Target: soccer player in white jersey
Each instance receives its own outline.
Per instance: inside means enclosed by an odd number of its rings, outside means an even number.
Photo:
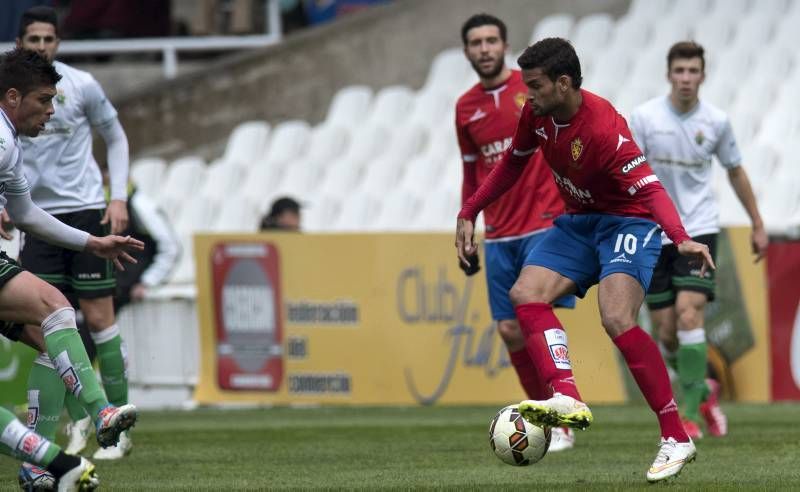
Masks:
[[[768,240],[728,117],[724,112],[698,97],[699,89],[705,78],[704,49],[697,43],[685,41],[672,45],[667,57],[671,94],[652,99],[635,109],[631,117],[631,127],[634,137],[657,176],[675,203],[687,231],[696,241],[707,244],[714,255],[719,230],[718,209],[712,191],[712,156],[727,170],[730,183],[752,222],[751,244],[757,261],[766,253]],[[707,302],[714,299],[714,270],[706,270],[703,276],[699,276],[699,268],[677,253],[676,248],[666,236],[662,236],[662,249],[646,299],[660,339],[668,352],[673,353],[683,394],[683,423],[688,434],[695,439],[703,436],[699,424],[702,415],[710,435],[723,436],[727,431],[727,421],[717,402],[718,382],[706,378],[707,358],[706,335],[704,329],[704,309]]]
[[[119,234],[128,227],[127,209],[128,143],[114,108],[107,99],[101,87],[91,75],[54,60],[59,43],[55,10],[48,7],[34,7],[24,12],[21,18],[17,46],[35,51],[52,63],[61,77],[55,98],[55,114],[37,139],[23,139],[25,173],[31,186],[31,194],[35,203],[64,223],[98,236],[110,233]],[[97,349],[97,355],[104,388],[109,401],[118,406],[128,403],[126,351],[117,326],[113,306],[115,283],[112,267],[109,262],[84,253],[73,253],[34,238],[26,238],[20,257],[25,268],[77,300]],[[67,396],[65,403],[75,423],[69,429],[72,441],[68,447],[69,452],[78,453],[86,444],[90,421],[75,400]],[[97,130],[105,142],[110,179],[110,203],[106,205],[101,172],[92,154],[92,130]],[[132,444],[126,432],[117,446],[98,450],[94,459],[119,459],[130,451]],[[29,382],[29,390],[43,389],[49,384],[38,375],[48,373],[36,367]],[[37,359],[38,365],[46,364],[46,359]]]
[[[143,244],[135,239],[111,235],[98,237],[60,222],[33,203],[23,168],[23,153],[19,138],[22,134],[33,138],[45,129],[45,124],[54,113],[52,100],[56,95],[56,84],[60,77],[48,61],[32,51],[17,49],[0,57],[0,211],[6,210],[17,226],[28,234],[75,251],[84,251],[112,261],[118,268],[122,268],[121,261],[135,262],[127,251],[142,250]],[[137,415],[136,408],[131,405],[116,407],[109,404],[99,385],[76,328],[75,312],[62,293],[51,285],[21,268],[10,258],[0,251],[0,330],[0,334],[12,339],[19,339],[43,352],[52,368],[47,370],[61,384],[55,393],[63,399],[65,388],[89,411],[96,425],[98,443],[102,446],[115,445],[121,434],[135,423]],[[57,490],[92,490],[97,484],[94,468],[88,461],[69,458],[42,436],[26,429],[8,412],[0,411],[0,452],[46,467],[60,481]],[[21,480],[38,479],[48,471],[24,465],[20,475]],[[35,425],[36,415],[29,414],[29,422]],[[36,327],[22,332],[22,324]]]

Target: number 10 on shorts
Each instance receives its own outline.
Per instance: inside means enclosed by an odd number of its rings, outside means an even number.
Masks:
[[[623,247],[625,252],[632,255],[636,253],[638,242],[637,237],[632,234],[628,234],[620,233],[617,237],[614,249],[614,253],[620,253]]]

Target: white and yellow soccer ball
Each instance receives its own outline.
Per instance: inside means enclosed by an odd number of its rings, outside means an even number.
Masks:
[[[510,405],[502,409],[491,419],[489,429],[489,443],[496,456],[505,463],[515,466],[525,466],[533,464],[542,459],[548,450],[551,438],[550,428],[536,426],[526,421],[518,411],[517,405]]]

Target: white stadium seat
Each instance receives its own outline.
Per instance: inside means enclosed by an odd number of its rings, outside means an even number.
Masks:
[[[312,130],[308,150],[306,157],[310,159],[326,159],[330,160],[340,157],[346,150],[350,142],[350,133],[345,128],[333,125],[319,125]]]
[[[260,216],[259,211],[254,203],[244,196],[239,194],[234,194],[230,198],[223,201],[213,227],[214,232],[238,232],[249,233],[258,231]]]
[[[340,200],[334,197],[321,194],[317,192],[314,196],[302,202],[301,217],[303,231],[312,232],[322,232],[331,231],[333,223],[339,215],[339,211],[341,204]]]
[[[712,72],[713,62],[729,44],[731,42],[734,30],[733,23],[726,18],[712,17],[700,17],[697,23],[693,26],[692,31],[691,38],[703,46],[705,50],[706,68],[707,74]]]
[[[363,117],[367,113],[373,97],[373,91],[369,87],[361,85],[353,85],[341,89],[335,94],[328,110],[325,122],[327,124],[339,125],[348,129],[358,125],[362,121]]]
[[[737,21],[744,17],[750,10],[754,0],[717,0],[712,8],[709,12],[707,17]]]
[[[569,38],[576,19],[571,14],[561,13],[549,15],[538,22],[533,30],[529,42],[529,46],[540,40],[546,38],[554,37]]]
[[[632,0],[628,11],[628,15],[636,19],[645,19],[649,21],[655,21],[663,17],[668,14],[671,8],[671,0]]]
[[[409,114],[414,102],[414,92],[406,86],[396,85],[383,88],[377,93],[369,114],[366,118],[368,122],[389,126],[402,124]]]
[[[406,231],[415,229],[414,222],[418,213],[420,212],[420,202],[416,193],[412,190],[400,188],[396,188],[382,199],[381,209],[374,221],[369,227],[373,231]]]
[[[472,69],[461,47],[444,50],[436,55],[431,65],[428,75],[421,91],[424,92],[433,89],[445,92],[457,92],[466,84],[470,81],[476,82],[477,78]]]
[[[263,121],[249,121],[238,125],[231,134],[228,140],[223,158],[223,160],[234,163],[245,167],[250,165],[262,155],[266,148],[270,131],[270,125]]]
[[[203,185],[207,171],[207,166],[201,158],[193,156],[189,156],[177,160],[168,166],[165,180],[159,191],[157,202],[172,221],[179,215],[180,211],[190,194],[195,193]]]
[[[335,218],[330,229],[333,231],[346,231],[351,232],[367,230],[375,220],[380,212],[381,202],[370,194],[366,192],[350,195],[347,199],[342,201],[342,205],[338,217]]]
[[[399,187],[411,190],[429,190],[436,189],[439,185],[439,181],[442,177],[442,172],[444,165],[444,159],[433,160],[424,155],[419,155],[409,161],[406,166],[406,170]]]
[[[611,40],[606,49],[610,51],[622,50],[627,51],[627,57],[634,56],[634,52],[649,42],[651,27],[650,22],[627,15],[621,18],[617,21],[611,34]]]
[[[164,159],[158,158],[142,158],[134,161],[130,166],[130,179],[135,185],[138,191],[143,193],[152,198],[157,198],[160,187],[163,183],[166,169],[166,163]]]
[[[433,231],[452,231],[460,206],[460,194],[450,190],[439,189],[425,194],[425,200],[421,208],[416,224],[420,230]]]
[[[299,120],[291,120],[279,124],[273,129],[269,147],[267,151],[259,161],[258,165],[262,165],[263,161],[269,162],[271,166],[302,157],[308,148],[308,143],[311,136],[311,127],[307,122]]]
[[[448,124],[453,125],[454,119],[448,120],[448,116],[454,111],[456,97],[459,95],[454,92],[446,92],[440,89],[432,88],[416,93],[414,104],[408,122],[413,122],[421,124],[428,128],[436,128],[442,125]]]
[[[244,170],[230,162],[221,159],[214,162],[208,166],[208,171],[203,185],[199,190],[199,196],[212,200],[216,203],[220,203],[238,191],[244,174]],[[196,191],[195,189],[192,196],[197,196]]]
[[[614,24],[614,21],[610,14],[602,13],[596,13],[584,17],[578,21],[573,30],[571,41],[575,48],[581,61],[582,66],[592,66],[595,56],[602,52],[609,42]]]

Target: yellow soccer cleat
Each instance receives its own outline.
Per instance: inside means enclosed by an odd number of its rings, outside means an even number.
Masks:
[[[529,422],[535,425],[553,427],[566,427],[582,429],[588,428],[593,421],[593,416],[589,408],[586,404],[566,395],[555,393],[553,397],[547,400],[524,400],[518,406],[520,414]]]

